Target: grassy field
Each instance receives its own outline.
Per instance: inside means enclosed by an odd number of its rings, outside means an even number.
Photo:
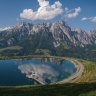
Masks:
[[[83,75],[75,82],[79,83],[84,82],[89,82],[87,83],[92,82],[96,82],[96,63],[95,62],[81,61],[81,62],[84,66],[84,70]]]
[[[39,86],[30,86],[14,87],[0,87],[0,96],[96,96],[96,63],[91,62],[87,61],[81,60],[81,62],[84,66],[84,68],[85,68],[83,73],[81,77],[77,80],[75,81],[77,82],[66,84],[52,84],[43,86],[37,85]],[[19,57],[15,56],[16,57],[4,57],[0,58],[0,59],[4,59],[17,58],[17,59],[20,58],[33,58],[46,57],[50,57],[54,58],[54,57],[52,56],[23,56]],[[59,57],[55,57],[56,58],[63,59],[71,60],[70,59],[70,58]]]
[[[5,56],[7,57],[3,56],[5,57],[0,57],[0,59],[17,59],[30,58],[52,58],[63,59],[70,60],[70,58],[62,57],[55,56],[45,55],[31,55],[27,56]]]
[[[23,48],[19,46],[13,46],[11,47],[2,48],[1,47],[0,52],[2,52],[6,50],[21,50]]]
[[[28,87],[20,87],[22,88],[18,87],[16,89],[15,87],[7,88],[0,88],[0,96],[96,96],[95,93],[96,95],[96,83],[83,83],[85,84],[81,83],[83,84],[69,84],[53,85],[38,86]]]
[[[50,55],[51,54],[50,50],[44,49],[37,49],[35,53],[38,54]]]

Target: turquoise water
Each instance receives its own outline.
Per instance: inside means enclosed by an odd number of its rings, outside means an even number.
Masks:
[[[39,58],[37,59],[16,59],[4,60],[0,60],[0,86],[11,86],[28,85],[34,85],[38,84],[38,82],[28,77],[29,76],[34,73],[35,74],[41,77],[42,77],[43,81],[45,81],[47,85],[49,83],[58,81],[68,77],[69,76],[76,72],[76,69],[73,63],[72,62],[60,59],[50,58]]]

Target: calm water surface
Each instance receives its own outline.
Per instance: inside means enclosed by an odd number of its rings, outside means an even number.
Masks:
[[[69,76],[76,72],[76,69],[73,63],[72,62],[60,59],[50,58],[40,58],[36,59],[18,59],[4,60],[0,60],[0,86],[11,86],[28,85],[33,85],[38,84],[38,82],[30,78],[27,77],[33,74],[35,74],[41,77],[42,77],[42,79],[47,83],[45,84],[58,81],[68,77]]]

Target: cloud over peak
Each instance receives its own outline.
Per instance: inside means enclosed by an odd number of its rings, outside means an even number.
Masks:
[[[96,17],[92,17],[91,21],[94,22],[96,22]]]
[[[52,5],[49,4],[49,1],[42,0],[38,0],[40,6],[37,11],[34,12],[32,9],[24,9],[22,13],[20,13],[20,17],[23,18],[31,20],[49,20],[54,18],[59,15],[63,13],[62,4],[58,1],[57,1]]]
[[[84,21],[88,20],[92,22],[96,22],[96,15],[95,17],[91,17],[87,18],[88,17],[84,17],[80,20]]]
[[[74,18],[80,14],[78,13],[82,10],[80,9],[82,8],[78,7],[77,8],[69,10],[68,8],[65,8],[65,18]]]
[[[80,20],[84,21],[87,20],[87,19],[88,18],[84,17]]]

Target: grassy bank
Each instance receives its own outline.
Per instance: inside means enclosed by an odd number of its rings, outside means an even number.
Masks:
[[[96,90],[96,83],[83,83],[85,84],[81,83],[83,84],[68,84],[56,85],[52,85],[38,86],[34,87],[36,86],[30,87],[21,87],[21,88],[19,87],[15,88],[17,87],[5,88],[0,88],[0,96],[95,96]]]
[[[70,58],[64,57],[53,56],[47,55],[30,55],[28,56],[5,56],[7,57],[3,56],[5,57],[0,57],[0,60],[7,59],[17,59],[30,58],[52,58],[63,59],[70,60]]]
[[[94,62],[85,61],[81,61],[81,62],[84,66],[84,71],[81,77],[76,81],[77,83],[86,82],[96,82],[96,63]]]
[[[1,48],[0,51],[1,52],[8,50],[21,50],[23,48],[19,46],[13,46],[11,47]]]

